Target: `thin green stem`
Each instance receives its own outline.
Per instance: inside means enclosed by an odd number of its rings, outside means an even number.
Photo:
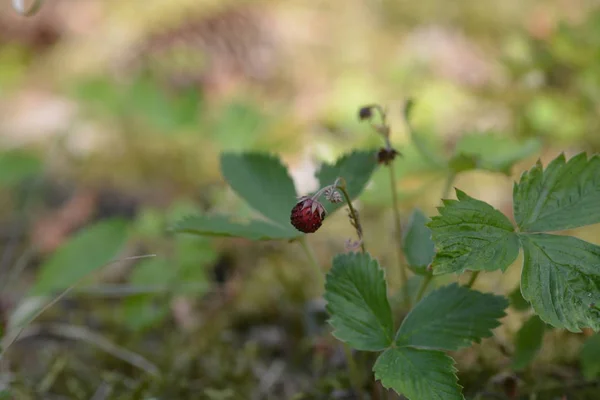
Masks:
[[[475,282],[481,271],[474,271],[472,274],[470,279],[466,285],[466,287],[471,288]]]
[[[417,294],[416,300],[417,304],[422,298],[425,293],[427,288],[431,281],[433,277],[430,273],[424,277],[424,278],[420,286],[419,290]]]
[[[362,226],[358,217],[358,213],[357,213],[347,192],[344,186],[336,185],[336,189],[339,189],[342,193],[349,208],[351,217],[352,223],[356,230],[357,235],[360,242],[361,249],[363,253],[367,251],[366,250],[364,242]]]
[[[347,363],[350,383],[356,394],[360,398],[362,398],[361,393],[361,381],[358,368],[356,363],[352,355],[352,350],[350,346],[346,343],[342,343]]]
[[[449,195],[456,176],[455,172],[451,172],[447,177],[442,193],[442,198],[447,198]],[[432,275],[427,275],[421,284],[416,300],[417,302],[421,299],[425,292],[428,286],[431,282],[433,277]],[[469,283],[472,285],[476,276],[472,277],[473,281]]]
[[[306,255],[309,260],[309,264],[313,272],[314,277],[316,284],[317,282],[317,287],[322,288],[324,283],[323,273],[314,254],[314,252],[312,248],[308,242],[305,235],[299,239],[299,242]]]
[[[396,187],[395,171],[392,163],[390,163],[388,167],[390,179],[390,188],[392,195],[393,210],[394,214],[395,232],[396,244],[395,246],[397,254],[398,269],[400,273],[401,281],[401,285],[407,285],[408,279],[408,267],[404,259],[402,240],[402,230],[400,213],[399,208],[399,202]],[[411,304],[410,293],[405,289],[405,293],[404,302],[410,310]]]
[[[456,175],[454,172],[450,172],[447,177],[445,183],[442,193],[442,199],[448,198],[449,195],[452,188],[452,186],[456,177]]]

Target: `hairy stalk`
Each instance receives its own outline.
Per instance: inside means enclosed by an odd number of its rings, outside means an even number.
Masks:
[[[448,198],[449,195],[452,188],[452,186],[456,177],[456,175],[454,172],[450,172],[447,177],[445,183],[442,193],[442,199]]]
[[[336,189],[339,189],[342,193],[349,208],[350,214],[351,222],[355,229],[360,242],[360,246],[363,253],[366,252],[364,241],[363,234],[362,226],[358,217],[358,215],[344,186],[340,185],[336,185]]]
[[[474,271],[471,276],[470,280],[468,282],[465,286],[469,288],[471,288],[475,282],[481,271]]]
[[[427,288],[433,277],[431,274],[425,276],[421,284],[415,301],[418,303],[422,298],[425,293]],[[408,292],[408,290],[405,291]]]
[[[324,282],[323,273],[314,254],[314,252],[312,248],[309,244],[306,238],[306,234],[299,239],[299,243],[300,243],[306,255],[309,260],[309,263],[313,271],[314,278],[318,288],[322,288],[324,286]]]
[[[394,214],[395,230],[397,259],[401,280],[401,284],[406,285],[408,281],[408,267],[405,261],[402,246],[402,233],[401,220],[399,208],[399,202],[397,194],[396,185],[395,173],[392,162],[388,166],[390,178],[390,187],[392,195],[393,210]],[[404,290],[405,295],[404,302],[410,310],[411,304],[410,293],[406,290]]]

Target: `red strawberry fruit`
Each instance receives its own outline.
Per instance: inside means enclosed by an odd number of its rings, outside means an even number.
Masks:
[[[326,213],[322,204],[308,196],[306,196],[301,198],[291,211],[291,217],[290,219],[293,226],[300,231],[306,233],[313,233],[321,226]]]

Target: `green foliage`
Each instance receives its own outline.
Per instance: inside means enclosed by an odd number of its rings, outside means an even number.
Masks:
[[[585,153],[581,153],[571,158],[567,163],[563,154],[555,159],[544,169],[540,161],[529,171],[524,173],[513,191],[515,221],[522,232],[545,232],[575,228],[600,222],[600,158],[596,155],[588,160]]]
[[[96,269],[107,264],[111,261],[116,259],[126,243],[128,236],[127,222],[116,218],[99,222],[79,232],[64,244],[41,265],[36,282],[31,291],[34,295],[43,295],[68,288]]]
[[[327,310],[331,316],[330,323],[334,329],[333,335],[339,339],[359,350],[380,351],[390,346],[393,340],[393,331],[394,327],[390,308],[387,297],[386,284],[383,270],[376,261],[367,254],[350,253],[337,255],[333,261],[333,266],[327,277],[325,298],[327,302]]]
[[[389,348],[378,358],[373,368],[376,379],[379,379],[384,387],[393,389],[397,392],[405,395],[408,399],[415,400],[444,399],[446,400],[465,399],[461,393],[461,387],[457,384],[456,371],[452,358],[440,351],[425,350],[409,347]]]
[[[509,305],[505,297],[481,293],[456,284],[452,284],[434,291],[417,304],[410,312],[403,322],[395,337],[395,345],[400,346],[413,346],[421,348],[426,348],[446,350],[457,350],[492,335],[492,330],[500,324],[498,319],[505,316],[504,309]]]
[[[301,236],[301,233],[295,230],[287,229],[271,223],[257,220],[245,221],[236,221],[231,217],[220,215],[193,215],[185,218],[174,224],[173,230],[180,233],[188,233],[209,236],[240,237],[255,240],[292,239]]]
[[[411,399],[425,400],[443,398],[463,398],[455,373],[452,359],[437,349],[455,350],[490,336],[491,330],[499,325],[498,319],[504,316],[504,310],[508,305],[507,300],[500,296],[485,294],[454,284],[437,289],[416,305],[405,319],[393,339],[393,318],[387,298],[384,272],[377,262],[367,253],[352,253],[335,256],[333,266],[327,277],[325,298],[334,336],[359,350],[382,351],[373,368],[377,379],[381,380],[383,385]]]
[[[525,311],[530,309],[531,305],[524,299],[522,294],[520,284],[508,295],[510,306],[514,309],[518,311]]]
[[[433,263],[435,273],[457,272],[466,269],[504,269],[517,258],[520,245],[524,250],[524,262],[522,271],[521,290],[524,299],[530,303],[542,320],[554,326],[576,332],[585,327],[600,330],[600,311],[597,306],[600,300],[600,247],[569,236],[528,233],[532,231],[566,229],[598,222],[598,174],[594,172],[599,164],[597,156],[588,160],[584,153],[574,157],[567,163],[562,154],[551,162],[545,171],[539,163],[522,177],[520,182],[513,187],[515,217],[521,232],[517,233],[507,218],[484,202],[472,198],[457,190],[458,201],[445,201],[445,206],[439,209],[440,215],[433,218],[429,226],[438,251]]]
[[[0,186],[12,186],[21,182],[26,179],[41,173],[43,165],[39,157],[31,153],[15,150],[0,154]]]
[[[522,142],[516,140],[508,136],[491,133],[483,134],[469,134],[461,136],[456,145],[454,150],[455,154],[451,159],[450,164],[456,172],[460,172],[475,169],[487,170],[491,172],[496,172],[510,175],[511,167],[517,162],[535,154],[540,150],[541,144],[539,140],[535,139],[529,139]]]
[[[429,222],[429,218],[419,209],[415,209],[409,218],[408,223],[404,230],[402,243],[405,257],[411,270],[417,274],[426,275],[431,274],[427,269],[434,259],[435,253],[434,244],[431,238],[431,230],[425,225]]]
[[[541,348],[546,325],[537,315],[533,315],[524,323],[516,335],[515,346],[515,351],[512,362],[512,368],[516,370],[521,370],[527,367],[535,357]]]
[[[223,176],[232,189],[252,207],[263,215],[279,225],[293,229],[289,221],[290,217],[290,211],[297,202],[296,190],[286,168],[277,157],[268,155],[251,153],[239,154],[226,153],[221,156],[221,168]]]
[[[503,214],[486,203],[472,198],[460,190],[456,190],[458,200],[443,200],[444,206],[439,208],[440,216],[434,216],[428,226],[432,231],[432,238],[435,243],[437,251],[433,264],[434,274],[440,274],[454,272],[461,272],[467,269],[492,271],[498,269],[504,270],[517,258],[519,250],[519,240],[510,221]]]
[[[600,334],[595,334],[597,335],[590,336],[584,343],[581,350],[580,357],[582,372],[586,379],[595,379],[600,376]]]
[[[359,195],[363,190],[377,166],[376,154],[371,151],[355,151],[339,158],[333,165],[326,163],[323,164],[316,174],[320,187],[333,184],[335,180],[339,177],[343,178],[346,183],[348,195],[353,199]],[[340,208],[343,207],[344,203],[334,204],[326,202],[323,204],[328,214]]]
[[[524,262],[521,280],[521,285],[524,298],[531,303],[533,308],[543,320],[557,327],[563,327],[574,332],[579,332],[580,328],[589,327],[597,331],[600,327],[600,310],[595,306],[600,303],[600,247],[573,237],[544,234],[523,235],[522,240],[524,251]]]
[[[255,240],[294,239],[303,235],[290,224],[290,212],[298,200],[293,182],[286,168],[277,157],[258,153],[246,153],[240,154],[226,153],[221,156],[222,174],[233,190],[255,210],[262,214],[267,220],[236,221],[233,217],[218,215],[201,215],[189,216],[174,224],[174,232],[213,236],[241,237]],[[333,184],[338,177],[344,178],[351,198],[358,196],[366,185],[377,164],[374,152],[355,152],[341,157],[334,165],[324,164],[318,172],[317,177],[323,186]],[[324,206],[330,213],[340,208],[341,204],[332,204],[324,201]]]

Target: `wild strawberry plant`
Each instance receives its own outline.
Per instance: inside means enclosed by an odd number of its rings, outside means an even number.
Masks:
[[[321,274],[304,235],[317,231],[329,215],[346,204],[358,240],[348,242],[349,252],[335,255],[326,278],[324,295],[334,336],[354,350],[380,353],[373,367],[374,376],[385,386],[412,400],[464,399],[455,371],[454,360],[446,353],[466,347],[492,335],[510,302],[506,297],[471,289],[480,271],[506,270],[516,259],[522,249],[524,253],[520,289],[509,295],[516,308],[532,307],[536,314],[527,321],[517,336],[513,368],[520,369],[527,365],[539,348],[544,331],[551,327],[577,332],[584,328],[600,330],[600,247],[577,238],[553,233],[600,222],[600,158],[580,154],[567,161],[563,154],[544,168],[540,161],[513,185],[514,221],[490,205],[456,189],[456,200],[443,199],[437,215],[430,219],[419,210],[414,210],[408,219],[403,235],[395,185],[394,163],[401,162],[400,153],[392,147],[386,112],[379,104],[360,108],[359,118],[370,123],[385,143],[378,151],[356,151],[342,157],[334,164],[324,164],[316,174],[321,188],[315,193],[299,197],[287,169],[277,157],[261,153],[223,154],[221,158],[222,173],[231,188],[263,216],[245,222],[225,215],[199,215],[186,218],[176,225],[175,231],[203,235],[240,237],[256,240],[287,240],[301,243],[319,279]],[[509,175],[513,164],[539,150],[538,142],[515,143],[494,134],[466,135],[457,143],[451,156],[443,157],[431,149],[410,124],[411,102],[404,111],[414,145],[424,158],[431,158],[446,181],[442,197],[447,197],[455,177],[465,171],[477,169]],[[392,245],[397,253],[398,265],[382,268],[376,258],[367,251],[368,243],[357,211],[352,202],[366,186],[379,165],[389,170],[396,232]],[[393,312],[385,276],[396,272],[403,280],[403,312]],[[430,291],[431,282],[440,274],[472,272],[467,285],[452,283]],[[421,276],[418,292],[413,297],[408,289],[410,274]],[[401,322],[394,319],[397,315],[405,315]]]

